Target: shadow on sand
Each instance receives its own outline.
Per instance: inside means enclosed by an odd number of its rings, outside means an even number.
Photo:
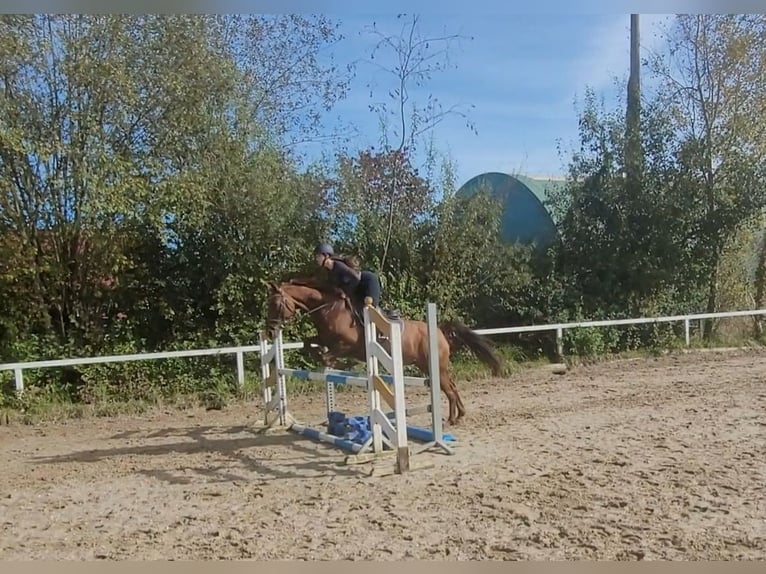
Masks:
[[[246,482],[283,479],[315,479],[319,477],[362,476],[360,469],[346,466],[342,463],[342,451],[329,445],[314,442],[291,432],[261,433],[254,427],[239,425],[224,427],[209,426],[175,427],[151,431],[130,431],[117,434],[106,440],[128,441],[128,445],[109,448],[85,450],[66,454],[34,458],[33,462],[40,464],[95,463],[115,459],[134,459],[138,457],[161,457],[173,455],[189,455],[189,465],[179,465],[177,459],[169,464],[160,462],[157,468],[139,469],[135,472],[173,484],[189,484],[203,482]],[[158,444],[146,444],[158,439],[166,441]]]

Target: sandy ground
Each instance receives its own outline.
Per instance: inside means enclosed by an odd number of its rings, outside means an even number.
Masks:
[[[742,352],[734,354],[706,353],[617,362],[575,369],[560,377],[544,369],[523,372],[510,379],[460,385],[469,413],[462,425],[448,429],[460,439],[456,455],[422,454],[417,458],[437,465],[405,476],[365,477],[360,468],[337,465],[343,456],[330,447],[284,433],[255,435],[260,419],[255,405],[240,405],[221,411],[157,414],[145,417],[85,420],[55,425],[0,427],[0,559],[451,559],[765,559],[766,547],[766,353]],[[292,410],[310,422],[321,421],[322,396],[292,401]],[[345,412],[362,413],[365,402],[359,392],[340,396]]]

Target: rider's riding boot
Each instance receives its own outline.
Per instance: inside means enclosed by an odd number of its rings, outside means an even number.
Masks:
[[[384,310],[384,312],[387,317],[392,320],[397,321],[401,319],[401,315],[399,310],[397,309],[388,309]]]
[[[393,322],[401,322],[402,320],[401,314],[398,309],[388,309],[380,307],[378,308],[384,316],[389,320]],[[385,335],[379,332],[378,339],[387,341],[390,339]]]

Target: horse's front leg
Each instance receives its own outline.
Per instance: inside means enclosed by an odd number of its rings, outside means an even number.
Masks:
[[[339,358],[337,351],[326,346],[320,346],[314,349],[314,353],[318,360],[325,369],[337,370],[337,365]]]
[[[303,346],[301,350],[304,355],[311,359],[318,361],[323,362],[323,357],[326,352],[326,347],[322,346],[317,336],[303,339]]]
[[[327,369],[332,369],[337,370],[338,358],[334,353],[328,350],[328,351],[322,353],[321,359],[323,366]]]
[[[333,369],[337,367],[338,357],[336,352],[324,345],[323,345],[318,336],[304,339],[303,344],[302,352],[319,363],[326,368]]]

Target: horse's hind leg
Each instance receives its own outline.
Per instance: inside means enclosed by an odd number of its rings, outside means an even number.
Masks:
[[[448,415],[447,422],[450,424],[455,424],[465,415],[466,410],[450,372],[449,367],[449,356],[445,353],[445,349],[441,347],[439,361],[439,382],[441,391],[444,393],[448,401]],[[426,375],[429,373],[429,362],[427,356],[422,356],[415,362],[419,369]],[[427,377],[426,385],[431,387],[431,381]]]
[[[448,417],[447,422],[454,425],[465,413],[465,409],[449,372],[447,369],[440,365],[439,374],[439,382],[441,391],[444,393],[448,401]],[[420,367],[423,371],[427,373],[427,367]],[[430,388],[431,382],[428,378],[426,383]]]
[[[450,357],[449,348],[445,340],[439,347],[439,360],[440,386],[447,396],[450,403],[450,415],[448,421],[452,424],[456,424],[467,413],[450,370]]]
[[[441,387],[449,399],[450,410],[448,422],[455,425],[465,415],[466,410],[454,381],[448,369],[443,366],[440,370],[440,381]]]

